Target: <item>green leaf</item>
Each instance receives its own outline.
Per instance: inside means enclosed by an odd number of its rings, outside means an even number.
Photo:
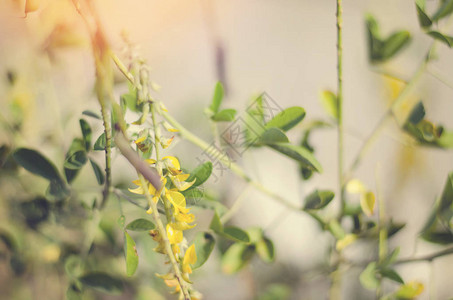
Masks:
[[[430,36],[437,40],[441,41],[442,42],[447,45],[447,46],[451,48],[453,45],[453,37],[445,35],[437,31],[429,31],[428,34]]]
[[[104,151],[105,149],[106,143],[105,132],[103,132],[98,138],[95,143],[94,146],[94,150],[97,151]]]
[[[443,191],[440,200],[438,208],[438,214],[445,218],[448,222],[450,220],[453,215],[453,172],[451,172],[448,176],[446,183],[445,183]]]
[[[194,264],[192,268],[196,269],[200,267],[206,262],[215,246],[215,240],[213,236],[209,233],[207,232],[198,232],[194,240],[195,247],[195,251],[197,256],[197,260],[195,264]]]
[[[48,219],[50,212],[50,205],[46,198],[41,197],[37,197],[31,201],[21,202],[19,205],[19,209],[24,218],[25,223],[31,228],[36,228],[40,224]]]
[[[184,196],[186,199],[186,204],[190,206],[198,204],[196,203],[204,199],[204,191],[197,188],[191,188],[184,191],[181,191],[181,192]]]
[[[212,102],[209,108],[212,112],[217,113],[220,107],[221,103],[223,99],[224,94],[224,90],[222,84],[219,82],[217,82],[212,100]]]
[[[424,0],[420,1],[421,0],[417,0],[416,3],[416,7],[418,19],[421,27],[423,28],[427,28],[431,26],[432,24],[432,22],[428,15],[426,14],[425,9],[425,5]]]
[[[41,154],[37,151],[31,149],[23,148],[19,148],[12,154],[15,161],[24,168],[28,171],[34,174],[42,177],[51,181],[57,181],[64,182],[54,164]]]
[[[326,90],[322,92],[320,96],[320,100],[323,107],[327,114],[337,121],[338,117],[338,99],[336,95],[336,94],[331,91]]]
[[[83,296],[82,291],[78,289],[78,287],[74,284],[70,284],[66,292],[66,299],[69,300],[83,300]]]
[[[83,167],[87,161],[87,154],[85,150],[82,150],[75,152],[72,154],[65,160],[64,165],[65,168],[74,170],[79,169]]]
[[[63,181],[58,181],[55,180],[51,181],[48,188],[46,192],[46,196],[48,200],[55,201],[62,201],[68,197],[70,196],[70,191],[66,185]]]
[[[228,227],[224,227],[224,228],[222,233],[218,232],[218,234],[222,235],[224,237],[237,242],[248,243],[250,242],[250,239],[246,231],[234,226],[230,226]]]
[[[304,210],[311,210],[315,209],[315,210],[324,208],[326,206],[332,201],[335,195],[332,191],[326,190],[315,190],[314,192],[309,195],[305,198],[305,203]]]
[[[126,270],[127,276],[132,276],[136,272],[138,265],[139,258],[138,255],[135,242],[129,234],[125,231],[124,230],[125,238],[125,243],[126,265]]]
[[[90,126],[86,120],[82,119],[80,119],[79,122],[80,124],[83,137],[83,139],[85,146],[85,150],[88,151],[89,151],[91,147],[92,131]]]
[[[123,286],[122,281],[118,279],[111,276],[105,273],[99,272],[92,272],[94,273],[89,273],[79,278],[80,281],[86,286],[102,292],[119,295],[123,292]]]
[[[275,127],[275,128],[279,128],[284,131],[287,131],[297,125],[301,121],[302,121],[306,114],[305,110],[301,107],[291,107],[284,110],[279,113],[265,125],[266,130],[267,129]]]
[[[369,58],[371,62],[378,62],[382,60],[382,56],[381,51],[383,43],[380,38],[380,34],[378,25],[376,20],[372,15],[368,14],[366,17],[366,24],[368,35],[368,46]]]
[[[234,120],[237,112],[235,109],[224,109],[212,116],[212,120],[218,122],[229,122]]]
[[[222,224],[218,215],[217,212],[215,212],[210,224],[209,228],[216,232],[216,233],[220,232],[221,234],[223,231],[223,224]]]
[[[101,120],[101,117],[96,113],[92,111],[88,110],[85,110],[81,113],[84,115],[89,116],[96,119]]]
[[[250,261],[253,256],[255,252],[255,246],[238,243],[236,243],[229,247],[222,257],[221,263],[222,271],[228,274],[233,274],[237,272],[241,269]]]
[[[396,298],[402,300],[402,299],[406,300],[410,299],[414,299],[418,296],[423,292],[424,288],[423,284],[419,282],[414,281],[403,285],[400,288],[395,294]]]
[[[265,262],[270,263],[274,261],[275,259],[275,250],[273,242],[269,239],[265,237],[257,243],[256,244],[256,251],[259,257]]]
[[[105,179],[104,174],[102,170],[97,163],[90,159],[90,162],[95,175],[97,180],[98,184],[101,185],[104,183]]]
[[[453,0],[447,0],[443,2],[439,8],[433,16],[432,19],[432,21],[436,21],[447,16],[453,12]]]
[[[124,112],[125,107],[126,107],[131,111],[136,112],[140,112],[140,107],[141,106],[137,105],[137,96],[135,91],[129,91],[131,92],[121,95],[120,99],[121,101],[121,105]]]
[[[289,143],[289,139],[288,138],[282,130],[278,128],[269,128],[261,135],[258,141],[258,143],[266,145],[269,145],[279,143]]]
[[[291,293],[291,288],[283,284],[272,284],[268,286],[264,292],[264,293],[259,296],[258,300],[286,300],[290,299]]]
[[[407,31],[400,31],[395,33],[394,33],[383,42],[382,51],[382,56],[383,60],[387,60],[391,58],[406,46],[408,45],[411,39],[410,33]]]
[[[311,170],[316,171],[320,173],[322,172],[322,168],[320,164],[316,159],[312,153],[306,149],[300,146],[292,145],[288,143],[277,143],[269,146],[279,152],[299,162],[302,166],[306,167]]]
[[[212,163],[209,161],[198,166],[191,172],[189,177],[186,182],[192,182],[190,181],[196,180],[192,187],[196,187],[199,186],[205,182],[210,176],[212,172],[213,167]]]
[[[384,268],[386,269],[380,269],[379,272],[382,276],[389,279],[404,285],[404,281],[396,271],[392,269]]]
[[[155,224],[150,221],[146,219],[140,218],[137,219],[129,223],[126,227],[127,230],[138,231],[146,231],[155,229]]]
[[[376,264],[375,262],[371,262],[360,275],[359,279],[362,286],[367,289],[370,290],[375,290],[379,285],[379,281],[376,275]]]
[[[401,248],[397,247],[380,263],[381,266],[386,267],[394,263],[398,257],[400,250],[400,249]]]

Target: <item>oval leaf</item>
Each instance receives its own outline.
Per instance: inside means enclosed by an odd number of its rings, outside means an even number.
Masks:
[[[256,245],[256,251],[260,258],[265,262],[270,263],[274,261],[275,259],[275,249],[273,243],[270,239],[266,238],[261,239]]]
[[[288,143],[276,143],[277,144],[268,145],[275,150],[299,162],[303,166],[307,167],[307,168],[320,173],[322,172],[322,168],[319,162],[317,161],[312,153],[306,149],[300,146],[292,145]]]
[[[268,129],[274,127],[282,129],[283,131],[287,131],[297,125],[301,121],[302,121],[306,114],[305,110],[301,107],[291,107],[284,110],[279,113],[264,126]]]
[[[324,109],[327,113],[329,115],[336,120],[338,119],[338,99],[336,95],[336,94],[331,91],[326,90],[321,93],[320,101]]]
[[[126,227],[127,230],[138,231],[146,231],[155,229],[155,224],[148,220],[147,219],[139,218],[129,223]]]
[[[209,161],[197,166],[191,173],[190,171],[190,176],[187,180],[187,182],[191,182],[195,179],[195,183],[191,187],[196,187],[204,183],[210,176],[212,172],[213,167],[212,163]]]
[[[224,236],[224,237],[237,242],[248,243],[250,242],[250,239],[246,231],[234,226],[230,226],[228,227],[224,227],[222,233],[219,232],[220,235]]]
[[[124,230],[125,236],[125,243],[126,265],[126,270],[127,276],[131,276],[135,273],[138,266],[138,260],[139,260],[135,242],[129,234],[125,231]]]
[[[42,177],[47,179],[51,181],[57,181],[64,182],[54,164],[41,154],[35,150],[24,148],[19,148],[13,153],[13,157],[16,162],[28,171],[34,174]]]
[[[428,36],[429,35],[435,39],[440,41],[447,45],[447,46],[451,48],[453,45],[453,37],[449,36],[447,36],[437,31],[432,31],[428,32]]]
[[[255,252],[255,248],[254,246],[238,243],[231,245],[224,254],[221,261],[222,270],[227,274],[232,274],[237,272],[245,266],[251,259]]]
[[[89,151],[91,146],[92,132],[91,128],[87,121],[83,119],[80,119],[79,121],[82,133],[86,151]]]
[[[206,262],[210,255],[215,245],[215,240],[213,236],[209,233],[207,232],[198,232],[194,240],[195,247],[195,251],[197,256],[197,260],[195,264],[194,264],[192,268],[196,269],[200,267]]]
[[[122,281],[118,279],[111,276],[105,273],[99,272],[94,272],[85,275],[79,278],[82,283],[88,287],[95,289],[102,292],[113,294],[121,294],[123,291],[123,286]]]
[[[64,168],[75,170],[79,169],[83,167],[87,161],[87,154],[85,150],[80,150],[82,151],[77,151],[73,153],[67,158],[66,159],[64,163]]]
[[[304,209],[306,210],[319,209],[323,208],[329,204],[333,199],[335,195],[332,191],[326,190],[315,190],[314,192],[309,195],[305,198],[305,204]]]
[[[91,165],[96,177],[98,184],[101,185],[104,183],[105,179],[103,171],[101,169],[97,163],[90,159],[90,161]]]
[[[288,138],[282,130],[278,128],[269,128],[261,135],[258,141],[259,143],[267,145],[279,143],[289,143],[289,139]]]
[[[212,120],[218,122],[228,122],[233,121],[237,112],[235,109],[224,109],[217,113],[212,117]]]
[[[212,100],[212,102],[210,106],[210,110],[215,113],[217,113],[221,104],[224,94],[224,90],[222,84],[219,82],[217,82]]]

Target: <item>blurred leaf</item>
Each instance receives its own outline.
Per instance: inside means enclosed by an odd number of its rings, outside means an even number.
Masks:
[[[122,281],[118,279],[111,276],[105,273],[99,272],[92,272],[94,273],[89,273],[79,278],[80,281],[86,286],[102,292],[119,295],[123,292],[123,286]]]
[[[428,34],[430,36],[437,40],[441,41],[449,47],[451,48],[453,45],[453,37],[445,35],[437,31],[429,31]],[[452,2],[453,4],[453,1]]]
[[[408,45],[411,39],[411,34],[407,31],[401,31],[394,33],[387,38],[383,43],[382,51],[382,55],[383,61],[387,60],[391,58],[406,46]]]
[[[224,90],[222,84],[219,82],[217,82],[212,100],[212,102],[209,108],[212,112],[217,113],[220,107],[224,94]]]
[[[380,264],[381,266],[386,267],[393,264],[396,260],[398,257],[400,250],[400,249],[401,248],[397,247],[388,255],[387,256]]]
[[[401,284],[404,284],[404,281],[396,271],[392,269],[384,268],[385,269],[380,269],[379,272],[382,276],[389,279]]]
[[[81,150],[73,153],[67,158],[66,159],[64,163],[64,167],[67,169],[75,170],[79,169],[83,167],[87,161],[87,154],[85,150]]]
[[[438,208],[438,214],[443,217],[446,221],[450,221],[450,220],[453,215],[453,172],[451,172],[448,176],[441,196]]]
[[[409,122],[413,124],[417,124],[423,120],[425,116],[426,112],[422,101],[421,103],[421,101],[417,103],[412,110],[408,118],[408,122]]]
[[[368,32],[368,42],[369,58],[372,63],[382,63],[388,60],[394,56],[399,52],[406,46],[408,45],[411,39],[409,31],[400,31],[392,33],[389,37],[385,39],[381,38],[379,27],[375,18],[371,15],[366,15],[366,24]]]
[[[416,6],[418,19],[421,27],[426,28],[430,27],[432,24],[432,22],[428,15],[426,14],[425,9],[425,1],[423,0],[416,0]]]
[[[285,134],[281,129],[277,128],[268,128],[259,138],[258,143],[270,145],[270,144],[281,143],[289,143],[288,137]]]
[[[343,239],[346,235],[344,230],[341,226],[336,219],[333,219],[329,222],[328,227],[329,230],[336,239],[339,240]]]
[[[50,181],[54,180],[64,182],[54,164],[41,154],[35,150],[24,148],[19,148],[13,153],[13,157],[19,165],[20,165],[28,171],[36,175],[40,176],[49,180]]]
[[[129,93],[123,94],[122,94],[120,98],[121,102],[121,107],[123,112],[124,112],[126,107],[131,111],[134,112],[140,112],[141,105],[137,105],[137,95],[135,90],[130,90]]]
[[[279,128],[284,131],[287,131],[297,125],[301,121],[302,121],[306,114],[305,110],[301,107],[291,107],[284,110],[279,113],[265,125],[265,129],[274,128]]]
[[[337,121],[338,117],[338,109],[337,111],[338,105],[338,99],[336,95],[336,94],[331,91],[327,90],[323,90],[320,96],[320,100],[323,107],[327,114]]]
[[[67,257],[64,263],[64,266],[66,274],[70,277],[77,277],[82,265],[83,265],[83,262],[81,257],[77,255],[71,255]]]
[[[432,18],[432,21],[438,21],[438,20],[447,16],[453,12],[453,0],[446,0],[445,2],[444,0],[439,8],[434,14]]]
[[[322,172],[322,168],[320,164],[316,159],[311,152],[304,148],[300,146],[292,145],[288,143],[277,143],[269,146],[279,152],[299,162],[303,166],[311,170],[316,171],[320,173]]]
[[[250,260],[253,256],[255,252],[255,246],[251,245],[248,245],[240,243],[235,243],[227,249],[227,251],[223,254],[221,262],[222,270],[224,272],[227,274],[233,274],[237,272],[245,266]]]
[[[101,117],[96,113],[92,111],[88,110],[85,110],[81,113],[84,115],[89,116],[96,119],[101,120]]]
[[[192,188],[195,187],[199,186],[205,182],[210,176],[212,172],[213,167],[212,163],[209,161],[198,166],[191,172],[189,177],[186,182],[192,182],[190,181],[196,180],[194,184],[193,183]]]
[[[246,231],[234,226],[230,226],[228,227],[224,227],[223,231],[222,233],[218,233],[224,237],[237,242],[249,243],[250,241],[249,237]]]
[[[137,253],[135,241],[132,238],[126,231],[124,231],[125,237],[125,243],[126,265],[126,272],[128,277],[133,276],[137,269],[139,260],[138,253]]]
[[[216,232],[223,232],[223,224],[222,224],[218,215],[217,212],[215,212],[212,220],[211,221],[209,228]]]
[[[368,191],[366,192],[361,194],[360,201],[360,203],[362,210],[365,214],[365,215],[369,216],[373,215],[376,203],[376,201],[374,193],[370,191]]]
[[[197,206],[202,206],[197,204],[199,201],[203,200],[204,196],[204,191],[200,189],[196,188],[191,188],[184,191],[181,191],[181,192],[184,196],[186,199],[186,204],[190,206],[194,205]]]
[[[369,290],[375,290],[379,285],[379,281],[376,275],[376,264],[375,262],[371,262],[364,270],[360,275],[360,277],[359,277],[361,285],[365,288]]]
[[[258,300],[285,300],[289,299],[291,295],[291,288],[283,284],[270,284],[265,290],[259,297]]]
[[[206,262],[215,246],[215,240],[213,236],[209,233],[207,232],[198,232],[194,240],[195,247],[195,251],[197,256],[197,260],[195,264],[193,265],[193,269],[196,269],[200,267]]]
[[[106,140],[105,136],[105,132],[103,132],[98,138],[95,143],[94,146],[94,150],[97,151],[103,151],[105,150]]]
[[[212,116],[212,120],[218,122],[229,122],[234,120],[237,112],[235,109],[224,109]]]
[[[96,162],[91,159],[90,158],[90,162],[95,175],[97,180],[98,184],[101,185],[104,183],[105,179],[104,174],[102,170]]]
[[[335,195],[332,191],[326,190],[316,190],[313,192],[305,198],[305,201],[304,210],[321,209],[328,205],[333,199]]]
[[[83,300],[83,295],[81,290],[79,290],[75,284],[70,284],[66,292],[66,299],[69,300]]]
[[[413,299],[420,295],[423,292],[424,288],[423,284],[419,282],[413,281],[407,283],[400,287],[400,288],[396,293],[397,300],[398,299]]]
[[[23,255],[18,253],[13,253],[13,254],[10,259],[9,264],[10,262],[10,266],[14,273],[14,275],[19,276],[23,275],[27,268],[27,266]]]
[[[129,223],[126,227],[127,230],[138,231],[146,231],[155,229],[155,224],[150,221],[146,219],[140,218],[137,219]]]
[[[83,137],[83,139],[85,146],[85,150],[88,151],[89,151],[91,147],[92,131],[90,126],[86,120],[82,119],[79,120]]]
[[[44,197],[38,197],[32,200],[20,203],[19,207],[21,212],[25,219],[26,224],[31,228],[36,228],[36,226],[48,219],[50,212],[50,207],[49,202]]]
[[[259,257],[265,262],[270,263],[274,261],[275,259],[275,250],[273,242],[268,238],[265,237],[259,241],[256,245],[256,251]]]

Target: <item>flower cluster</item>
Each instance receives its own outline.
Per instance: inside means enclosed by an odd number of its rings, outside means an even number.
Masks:
[[[192,272],[191,265],[195,264],[197,259],[195,251],[195,245],[192,245],[186,249],[183,257],[181,248],[187,248],[186,243],[182,232],[196,226],[194,223],[195,217],[187,206],[185,197],[181,192],[187,190],[194,184],[195,180],[188,182],[190,174],[185,174],[181,169],[179,161],[176,157],[170,156],[165,156],[159,161],[152,159],[145,160],[150,166],[154,166],[160,175],[162,184],[160,189],[156,190],[154,186],[150,183],[146,181],[147,187],[143,187],[139,179],[132,181],[137,187],[128,191],[137,194],[145,194],[144,188],[147,188],[149,193],[156,204],[162,203],[167,217],[166,234],[176,260],[181,266],[184,280],[190,283],[189,276]],[[153,250],[159,253],[166,254],[165,242],[162,234],[157,230],[153,230],[149,233],[159,245]],[[175,292],[180,292],[180,287],[174,274],[170,272],[171,273],[161,276],[169,287],[175,287]],[[135,140],[138,146],[144,139],[141,140]],[[153,213],[151,206],[146,213]]]

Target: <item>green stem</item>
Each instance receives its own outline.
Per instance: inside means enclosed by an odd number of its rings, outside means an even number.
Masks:
[[[397,261],[394,263],[395,265],[402,264],[427,261],[431,262],[436,259],[445,256],[453,254],[453,247],[450,247],[443,250],[430,254],[423,256],[412,258],[401,259]]]
[[[148,189],[144,188],[145,194],[146,200],[147,198],[149,204],[153,211],[152,215],[157,226],[160,236],[161,236],[165,246],[165,250],[174,271],[175,275],[180,287],[182,295],[184,296],[184,300],[190,300],[191,298],[186,283],[182,277],[181,270],[179,269],[179,265],[173,253],[173,251],[167,235],[166,230],[162,222],[158,211],[157,204],[153,201]],[[141,173],[137,172],[142,186],[143,187],[147,186],[145,179]]]
[[[105,101],[100,101],[101,105],[101,110],[103,122],[106,141],[105,148],[105,157],[106,169],[105,167],[106,178],[103,193],[103,198],[101,204],[101,210],[105,205],[110,193],[112,184],[111,169],[111,150],[112,132],[110,120],[110,116],[106,106]]]
[[[341,210],[340,217],[343,213],[344,209],[346,205],[344,194],[343,169],[344,161],[343,159],[344,153],[344,141],[343,118],[343,77],[342,70],[343,60],[342,33],[343,19],[342,15],[343,13],[342,0],[337,0],[336,11],[337,42],[337,102],[338,124],[337,130],[338,132],[338,181],[340,194]]]
[[[243,202],[246,198],[247,193],[249,189],[250,185],[249,185],[242,191],[235,201],[231,207],[220,219],[222,223],[225,223],[230,220],[239,209],[243,203]]]

